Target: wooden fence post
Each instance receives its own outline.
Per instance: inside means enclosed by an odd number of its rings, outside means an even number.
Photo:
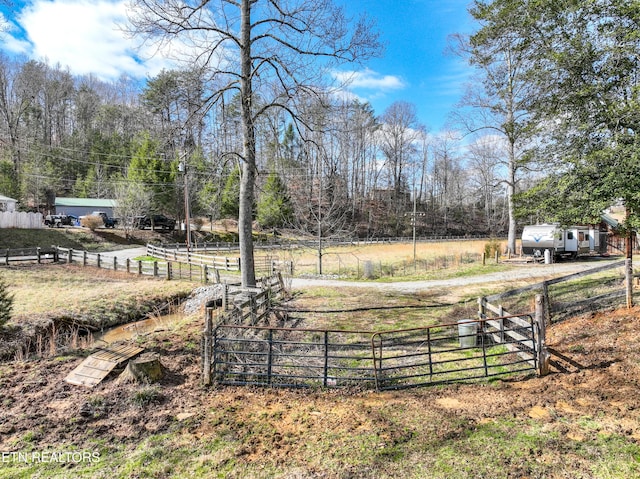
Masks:
[[[281,272],[277,272],[277,276],[278,286],[279,289],[278,293],[285,290],[285,286],[283,278]]]
[[[482,297],[478,298],[478,305],[479,303],[478,313],[479,319],[486,319],[486,307],[487,301],[486,297]]]
[[[257,305],[256,294],[250,291],[249,296],[249,302],[251,321],[251,325],[254,326],[257,324]]]
[[[87,250],[83,251],[83,266],[87,267],[87,251],[85,251]]]
[[[167,261],[167,271],[166,269],[167,280],[171,280],[172,278],[172,263],[169,261]]]
[[[117,256],[114,256],[113,259],[113,270],[116,271],[117,271]]]
[[[153,264],[153,276],[156,277],[158,276],[158,261],[154,261]]]
[[[203,282],[206,284],[208,284],[208,276],[209,274],[208,269],[208,265],[204,264],[202,267],[203,273]]]
[[[551,324],[551,306],[549,292],[549,286],[547,281],[543,281],[542,286],[542,290],[543,300],[545,308],[544,315],[546,324]]]
[[[73,249],[69,249],[68,252],[68,264],[72,264],[73,260]]]
[[[535,320],[537,332],[536,342],[537,364],[538,371],[537,372],[539,376],[543,376],[549,374],[549,363],[550,355],[546,346],[546,335],[545,308],[543,295],[537,294],[535,300]]]
[[[225,311],[227,310],[228,302],[228,293],[229,291],[228,284],[225,282],[223,286],[222,293],[222,310]]]
[[[127,258],[126,261],[126,269],[127,273],[130,273],[130,258]]]
[[[205,312],[205,327],[203,337],[204,335],[203,368],[203,383],[207,386],[211,384],[211,368],[212,360],[211,356],[212,344],[212,330],[213,332],[212,323],[212,308],[207,308]]]
[[[268,346],[267,369],[267,383],[271,386],[272,380],[273,356],[273,329],[269,327],[268,334]]]
[[[96,258],[97,263],[97,267],[100,268],[101,266],[101,254],[99,253],[97,253]]]
[[[41,248],[39,247],[36,248],[37,259],[37,263],[40,264],[41,262]]]
[[[142,260],[138,260],[138,275],[142,275],[143,273],[143,271]]]

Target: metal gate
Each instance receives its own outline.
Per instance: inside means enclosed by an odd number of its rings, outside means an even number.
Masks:
[[[536,338],[536,327],[531,314],[488,319],[472,320],[429,327],[375,333],[372,337],[372,348],[377,390],[397,389],[483,379],[537,369]]]
[[[212,364],[204,369],[210,372],[210,379],[217,384],[295,387],[342,387],[347,386],[381,390],[398,389],[462,381],[478,380],[537,369],[537,326],[530,314],[477,320],[464,320],[464,331],[460,323],[446,324],[420,328],[379,332],[281,328],[240,325],[219,325],[212,332],[211,341],[204,340]],[[472,333],[468,332],[469,325],[474,327]]]
[[[358,386],[373,387],[375,380],[371,365],[370,332],[260,327],[237,325],[220,325],[213,330],[211,373],[212,380],[219,384],[294,387],[329,387]]]

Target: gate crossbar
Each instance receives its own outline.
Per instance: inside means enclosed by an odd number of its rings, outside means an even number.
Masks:
[[[317,386],[330,387],[353,385],[374,387],[379,390],[405,388],[485,378],[536,369],[537,330],[531,314],[464,321],[477,324],[477,332],[465,335],[456,330],[460,323],[441,324],[428,327],[379,332],[286,328],[225,324],[217,326],[213,332],[211,373],[214,381],[221,384],[299,387]]]
[[[468,320],[465,324],[476,324],[478,333],[469,334],[456,333],[459,323],[444,324],[427,327],[373,333],[372,338],[372,354],[376,389],[380,390],[405,388],[485,378],[536,369],[536,326],[532,315],[517,315],[499,318]]]

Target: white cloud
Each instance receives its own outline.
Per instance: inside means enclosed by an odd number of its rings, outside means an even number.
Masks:
[[[69,68],[73,74],[81,75],[91,73],[105,80],[113,80],[124,74],[139,78],[156,74],[163,68],[171,68],[171,64],[165,58],[155,57],[145,61],[135,48],[134,44],[118,26],[127,23],[127,0],[55,0],[51,1],[37,0],[17,12],[14,20],[19,27],[6,31],[2,35],[3,49]]]
[[[125,3],[104,1],[92,2],[80,0],[56,0],[52,2],[38,1],[27,7],[18,15],[17,19],[26,33],[26,38],[32,45],[31,56],[66,66],[75,74],[84,74],[93,73],[100,77],[112,79],[124,72],[137,76],[144,75],[143,67],[134,60],[129,43],[122,32],[117,29],[117,23],[126,20]]]
[[[382,75],[368,68],[362,71],[350,71],[334,72],[334,76],[336,80],[347,85],[347,88],[352,89],[382,90],[384,91],[404,89],[406,86],[405,82],[399,77],[392,75]]]

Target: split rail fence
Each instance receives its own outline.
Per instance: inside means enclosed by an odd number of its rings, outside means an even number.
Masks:
[[[0,249],[0,264],[9,265],[10,263],[27,262],[34,262],[41,263],[46,261],[49,262],[58,262],[58,252],[56,248],[44,248],[36,247],[34,248],[4,249]]]

